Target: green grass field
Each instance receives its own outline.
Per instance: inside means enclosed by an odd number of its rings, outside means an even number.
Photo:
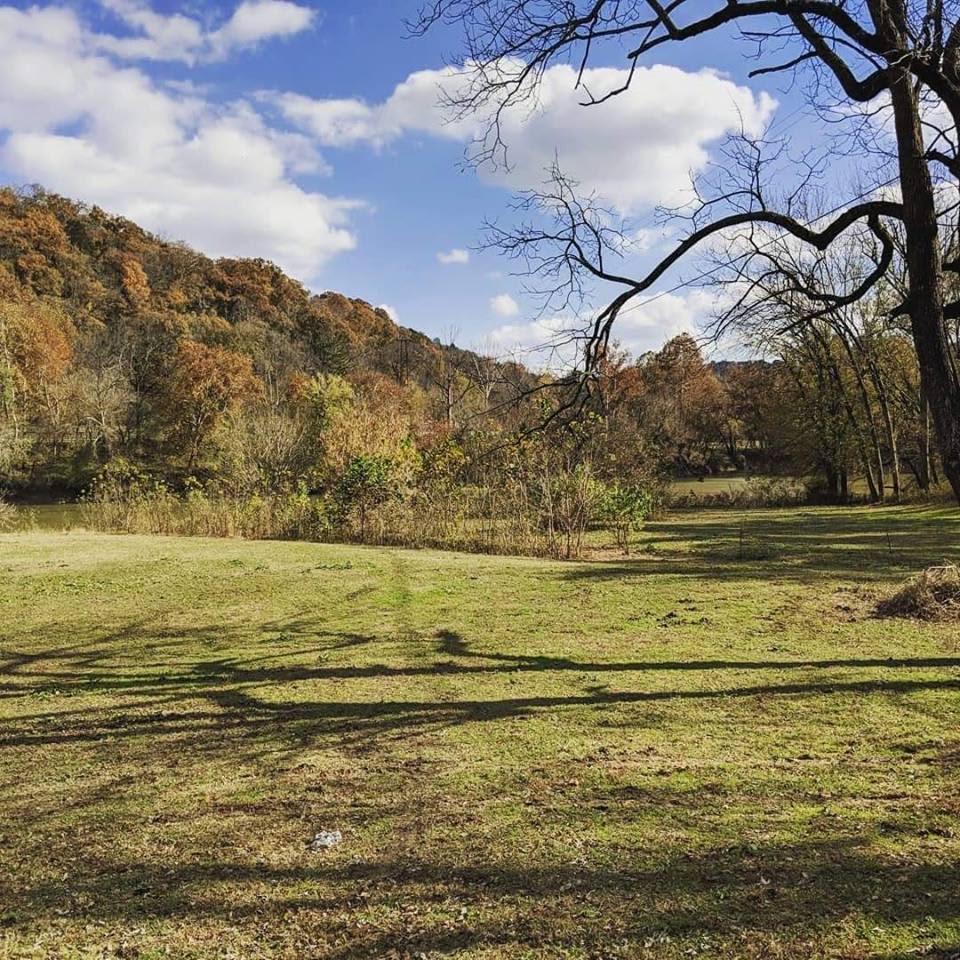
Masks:
[[[686,958],[948,958],[960,951],[960,626],[877,620],[870,613],[876,597],[919,567],[960,554],[960,513],[946,508],[753,512],[744,518],[731,512],[687,514],[647,530],[635,560],[577,564],[330,546],[23,533],[0,537],[0,956],[50,958]],[[323,853],[307,847],[320,830],[342,830],[343,844]]]
[[[740,475],[706,477],[701,479],[693,478],[678,479],[670,482],[669,487],[672,492],[677,495],[683,495],[690,494],[700,496],[714,496],[727,493],[745,487],[747,482],[745,477]]]

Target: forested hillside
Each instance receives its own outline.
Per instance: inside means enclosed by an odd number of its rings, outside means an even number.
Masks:
[[[295,408],[316,391],[360,393],[385,404],[402,420],[414,411],[422,428],[426,420],[441,433],[462,417],[508,399],[512,389],[525,387],[531,379],[520,367],[494,363],[468,352],[437,344],[424,335],[398,326],[383,309],[336,293],[313,295],[270,263],[259,260],[211,260],[182,244],[163,241],[127,220],[39,190],[21,194],[5,188],[0,195],[0,483],[9,488],[77,493],[107,462],[122,455],[170,478],[214,473],[223,450],[223,422],[254,402],[263,409]]]

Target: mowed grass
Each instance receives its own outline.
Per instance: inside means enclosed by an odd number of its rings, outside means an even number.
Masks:
[[[635,559],[579,564],[330,546],[23,533],[0,537],[0,957],[411,958],[953,957],[960,948],[960,627],[873,619],[873,598],[918,568],[960,554],[960,514],[947,508],[684,514],[647,530]],[[320,830],[341,830],[343,843],[321,854],[307,845]]]

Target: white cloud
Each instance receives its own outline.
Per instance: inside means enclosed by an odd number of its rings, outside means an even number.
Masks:
[[[235,50],[251,48],[266,40],[290,36],[308,29],[314,23],[315,11],[286,0],[244,0],[218,29],[209,30],[198,20],[182,14],[167,15],[156,12],[146,0],[100,0],[101,5],[113,14],[133,32],[132,36],[115,36],[111,34],[99,34],[91,38],[93,44],[101,50],[123,58],[182,62],[193,64],[201,60],[223,59]]]
[[[490,309],[497,315],[504,318],[514,317],[520,314],[520,307],[516,300],[509,294],[501,294],[490,299]]]
[[[673,228],[664,225],[656,228],[637,228],[632,235],[625,238],[624,252],[642,255],[658,250],[664,243],[672,238],[675,232]]]
[[[277,93],[265,91],[260,95],[261,100],[272,103],[289,121],[315,137],[323,146],[344,147],[365,143],[379,148],[402,135],[403,129],[395,126],[389,127],[383,123],[383,114],[358,99],[315,99],[296,93]]]
[[[101,0],[101,4],[134,32],[133,36],[118,37],[108,34],[97,35],[94,42],[101,50],[130,59],[171,60],[195,62],[205,44],[204,30],[199,22],[183,15],[164,15],[157,13],[147,4],[138,0]]]
[[[756,94],[712,70],[689,72],[672,66],[656,65],[638,69],[628,91],[598,106],[582,107],[583,89],[577,90],[575,69],[561,64],[545,71],[537,102],[508,107],[501,116],[500,133],[508,148],[508,164],[482,164],[480,174],[487,181],[514,189],[532,187],[542,182],[545,172],[557,158],[566,174],[610,201],[623,213],[632,214],[660,203],[679,204],[690,198],[690,173],[705,168],[709,146],[731,132],[761,133],[777,106],[767,94]],[[291,93],[263,94],[288,120],[327,146],[347,146],[365,144],[380,148],[406,134],[422,133],[470,144],[488,129],[482,117],[449,117],[441,107],[442,93],[454,94],[470,82],[467,73],[449,68],[416,72],[399,85],[384,103],[371,105],[359,100],[317,100]],[[606,91],[622,85],[628,75],[620,69],[597,68],[584,71],[583,86],[592,91]]]
[[[331,256],[356,246],[348,220],[358,203],[304,190],[292,178],[297,172],[324,170],[313,143],[302,135],[272,128],[245,102],[217,106],[189,88],[160,87],[136,67],[121,67],[94,50],[96,38],[66,8],[31,8],[25,11],[0,6],[0,135],[0,167],[16,182],[40,182],[49,189],[93,203],[138,221],[150,230],[192,243],[211,255],[268,257],[301,279],[312,279]]]
[[[495,354],[502,356],[515,356],[523,362],[539,368],[569,365],[577,358],[576,342],[582,337],[582,332],[571,317],[539,317],[527,323],[500,325],[488,335]]]
[[[399,325],[399,315],[397,310],[392,306],[388,304],[381,304],[378,309],[380,309],[387,313],[387,314],[394,323]]]
[[[235,11],[225,25],[209,36],[213,52],[224,55],[233,49],[247,48],[269,39],[294,35],[307,29],[312,25],[315,14],[310,9],[285,0],[245,0]]]
[[[469,263],[470,259],[470,254],[468,250],[456,248],[448,252],[442,252],[437,254],[438,262],[443,265],[465,265]]]
[[[618,318],[614,331],[614,338],[634,355],[660,348],[668,340],[683,333],[699,336],[710,316],[714,305],[714,295],[706,291],[695,289],[686,292],[655,294],[645,299],[641,299],[636,307],[627,307]]]
[[[693,289],[684,293],[655,294],[639,301],[639,306],[629,307],[621,313],[614,328],[613,339],[634,356],[659,349],[669,340],[683,332],[698,336],[702,334],[715,309],[716,293],[700,289]],[[499,353],[516,356],[533,368],[557,370],[570,367],[577,362],[593,322],[592,315],[578,318],[559,316],[540,317],[528,323],[500,325],[489,336]]]

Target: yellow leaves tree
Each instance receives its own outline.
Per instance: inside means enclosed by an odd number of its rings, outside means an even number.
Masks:
[[[21,419],[26,414],[48,438],[56,456],[62,443],[67,403],[67,397],[62,387],[73,363],[75,331],[72,322],[56,308],[43,303],[0,303],[0,401],[5,418],[13,423],[15,434],[19,435]]]
[[[148,278],[141,262],[135,257],[128,254],[123,254],[118,265],[121,276],[121,287],[125,298],[129,306],[136,311],[142,310],[150,304],[151,290]]]
[[[3,206],[4,213],[10,211],[14,214],[0,217],[0,257],[14,263],[19,280],[37,292],[46,295],[61,295],[64,280],[61,268],[71,255],[70,243],[63,225],[55,215],[38,205],[24,207],[10,191],[4,191],[6,202]]]
[[[245,403],[262,395],[262,384],[256,376],[250,359],[221,347],[209,346],[189,339],[180,343],[164,388],[163,403],[174,438],[186,452],[187,469],[192,471],[198,462],[203,444],[219,426],[226,414]]]

